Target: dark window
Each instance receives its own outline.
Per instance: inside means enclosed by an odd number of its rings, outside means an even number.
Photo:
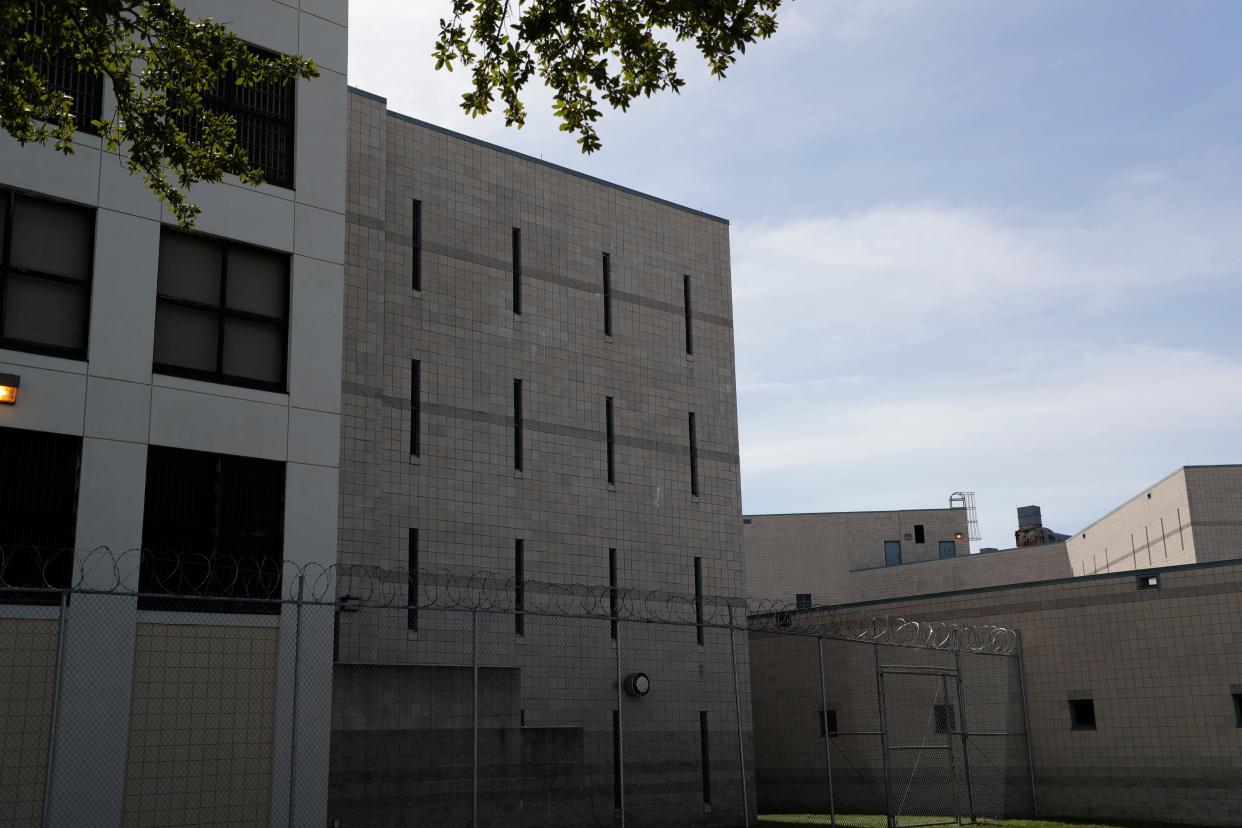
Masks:
[[[154,352],[155,372],[281,392],[286,388],[289,288],[289,256],[253,246],[164,229],[160,241]]]
[[[699,496],[698,458],[697,447],[696,420],[696,414],[690,411],[688,421],[691,485],[691,493],[695,496]]]
[[[235,132],[238,144],[247,153],[251,166],[263,172],[265,182],[279,187],[292,188],[294,183],[294,113],[295,87],[293,83],[279,84],[269,82],[248,86],[239,85],[236,70],[229,69],[217,82],[216,87],[203,96],[204,108],[214,113],[232,115],[236,122]],[[198,140],[202,134],[202,124],[194,114],[182,119],[180,125],[191,140]],[[260,56],[272,58],[278,57],[269,51],[251,47]]]
[[[513,312],[520,315],[522,313],[521,294],[521,232],[519,228],[513,228],[512,233],[512,304]]]
[[[901,564],[901,545],[900,541],[894,540],[884,541],[885,563],[886,566],[895,566]]]
[[[414,359],[411,363],[411,407],[410,454],[416,456],[420,455],[421,445],[421,362]]]
[[[412,288],[416,291],[421,291],[421,255],[422,251],[421,236],[422,225],[421,206],[421,201],[413,200],[413,206],[411,258],[412,256]]]
[[[148,451],[141,565],[138,590],[149,597],[139,598],[139,608],[217,612],[279,612],[282,575],[285,465],[278,462],[153,446]],[[234,601],[192,601],[197,597],[238,599]],[[152,595],[186,596],[182,598],[159,598]]]
[[[523,427],[522,404],[522,381],[516,378],[513,383],[513,407],[514,429],[514,468],[519,471],[523,469]]]
[[[101,75],[81,70],[72,51],[62,50],[50,58],[36,53],[33,61],[36,70],[50,90],[71,97],[70,111],[73,116],[76,130],[93,134],[99,133],[92,122],[102,117],[103,79]],[[25,25],[25,31],[40,37],[47,36],[44,15],[44,3],[36,0],[32,4],[34,13]]]
[[[691,292],[691,282],[689,274],[684,275],[684,303],[685,325],[685,346],[687,354],[693,354],[693,336],[692,315]]]
[[[408,539],[407,629],[417,632],[418,626],[419,580],[419,529],[410,527]]]
[[[0,587],[64,589],[69,586],[73,568],[81,438],[22,429],[0,428],[0,456],[3,460],[3,472],[0,476]],[[38,596],[0,592],[4,601],[32,600]]]
[[[1096,718],[1093,699],[1069,700],[1072,730],[1096,730]]]
[[[94,210],[0,189],[0,346],[75,359],[86,358],[95,226]]]
[[[612,319],[612,304],[610,266],[610,254],[604,253],[602,259],[602,276],[604,311],[604,327],[606,336],[611,336],[613,332]]]
[[[609,484],[615,484],[616,480],[615,473],[615,441],[614,418],[614,401],[613,397],[606,397],[606,435],[607,457],[607,479]]]
[[[914,542],[920,544],[925,543],[925,529],[924,525],[914,525]]]
[[[1137,586],[1139,590],[1159,589],[1161,585],[1161,578],[1159,573],[1145,573],[1137,576]]]
[[[939,541],[939,559],[950,559],[956,557],[956,542],[953,540]]]
[[[1236,725],[1238,728],[1242,728],[1242,693],[1234,693],[1232,696],[1234,705],[1236,720]]]
[[[837,710],[827,710],[827,716],[823,710],[818,710],[819,728],[819,734],[821,738],[830,735],[838,735],[838,731]]]
[[[808,609],[812,607],[812,594],[796,594],[795,605],[797,609]]]
[[[955,710],[952,705],[942,704],[935,704],[933,707],[933,715],[935,730],[936,733],[951,733],[956,730],[955,715]]]
[[[609,599],[611,620],[610,625],[611,638],[616,640],[618,633],[618,614],[619,608],[617,550],[613,548],[608,549],[609,559]]]
[[[710,763],[710,741],[707,711],[699,711],[700,751],[702,782],[702,794],[704,804],[711,804],[712,799],[711,790]]]
[[[699,645],[704,645],[703,608],[703,594],[702,561],[701,557],[694,557],[694,601],[696,625],[696,638]]]
[[[520,636],[524,635],[524,541],[516,538],[514,553],[514,618],[515,634]]]

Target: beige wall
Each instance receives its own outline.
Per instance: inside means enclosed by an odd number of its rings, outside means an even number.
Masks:
[[[124,794],[124,826],[199,824],[265,827],[269,822],[276,687],[277,628],[140,622],[137,626],[132,701]]]
[[[966,623],[995,623],[1017,628],[1022,635],[1034,757],[1042,814],[1053,815],[1153,819],[1215,825],[1242,826],[1242,729],[1237,727],[1231,694],[1242,692],[1242,562],[1185,566],[1164,570],[1159,590],[1138,590],[1133,574],[1122,573],[837,608],[837,615],[865,617],[888,615]],[[1099,728],[1093,731],[1071,730],[1068,700],[1093,698]]]
[[[57,622],[53,620],[18,618],[0,618],[0,826],[11,828],[40,825],[51,716],[53,678],[56,655]]]
[[[1183,469],[1191,507],[1191,533],[1197,561],[1216,561],[1242,557],[1242,466],[1194,466]]]
[[[956,541],[958,557],[969,554],[966,509],[893,510],[889,511],[747,516],[742,529],[748,593],[755,597],[793,601],[797,593],[810,593],[814,604],[838,603],[858,599],[850,572],[885,568],[884,541],[901,540],[903,565],[938,559],[939,540],[953,540],[959,532],[964,539]],[[913,543],[915,524],[925,526],[925,544]]]
[[[1191,510],[1185,469],[1180,469],[1071,537],[1066,543],[1073,575],[1084,575],[1133,570],[1150,567],[1192,563],[1196,561],[1193,533],[1190,529]]]
[[[852,600],[863,601],[922,595],[1016,583],[1071,577],[1065,543],[1055,543],[1034,547],[1026,547],[951,559],[929,561],[908,566],[875,569],[852,573],[847,581]]]

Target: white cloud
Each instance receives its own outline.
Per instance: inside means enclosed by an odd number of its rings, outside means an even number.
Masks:
[[[1242,303],[1242,242],[1234,230],[1242,221],[1236,201],[1205,197],[1173,175],[1148,171],[1118,180],[1080,211],[1036,220],[938,204],[890,205],[851,214],[735,228],[733,241],[743,488],[748,512],[902,508],[941,504],[957,488],[975,488],[980,494],[986,543],[1011,543],[1014,506],[1041,502],[1052,526],[1071,532],[1180,464],[1242,461],[1242,351],[1201,336],[1198,320],[1210,308],[1196,305],[1195,289]]]

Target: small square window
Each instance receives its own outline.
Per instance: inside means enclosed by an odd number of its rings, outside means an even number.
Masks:
[[[801,610],[804,609],[808,609],[812,607],[812,594],[796,594],[796,608]]]
[[[839,734],[837,714],[836,710],[828,710],[826,716],[822,709],[818,711],[820,734],[821,739],[827,735],[835,736]]]
[[[1242,693],[1234,693],[1232,697],[1233,698],[1236,720],[1236,725],[1238,728],[1242,728]]]
[[[1094,701],[1090,699],[1069,700],[1072,730],[1093,730],[1097,729]]]
[[[933,707],[933,716],[935,728],[935,732],[941,734],[954,732],[956,730],[955,711],[953,705],[943,704],[935,704]]]

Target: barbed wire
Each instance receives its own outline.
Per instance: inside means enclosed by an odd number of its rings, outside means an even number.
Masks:
[[[963,625],[886,616],[866,617],[843,615],[829,607],[799,608],[787,601],[749,596],[695,595],[663,590],[522,579],[489,571],[412,570],[355,564],[294,563],[207,553],[173,553],[133,548],[116,553],[105,545],[86,551],[27,546],[0,546],[0,594],[36,596],[70,592],[276,604],[293,603],[328,605],[344,612],[396,609],[468,610],[704,626],[925,648],[1009,655],[1019,651],[1018,632],[997,625]]]

